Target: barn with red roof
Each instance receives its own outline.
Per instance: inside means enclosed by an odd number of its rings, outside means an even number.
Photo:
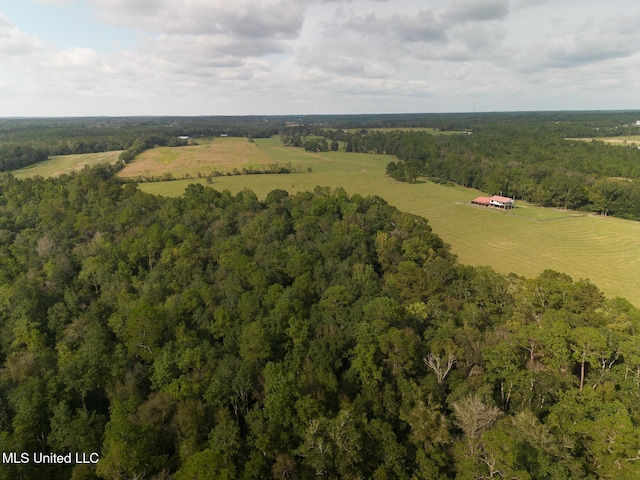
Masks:
[[[473,204],[483,206],[490,206],[490,199],[491,198],[487,197],[480,196],[470,201]]]
[[[495,195],[491,197],[480,196],[470,201],[473,205],[487,206],[492,206],[506,209],[515,208],[515,202],[513,198],[501,196]]]

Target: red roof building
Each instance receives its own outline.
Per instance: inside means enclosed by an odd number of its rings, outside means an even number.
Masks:
[[[490,200],[490,198],[481,196],[471,200],[472,205],[473,204],[484,206],[488,206],[491,205]]]
[[[508,209],[515,208],[515,203],[514,199],[507,197],[500,196],[496,196],[488,197],[480,196],[470,201],[472,204],[482,206],[491,206]]]

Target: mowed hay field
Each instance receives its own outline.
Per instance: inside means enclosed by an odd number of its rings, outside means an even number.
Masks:
[[[408,132],[427,132],[433,135],[457,135],[467,133],[462,131],[448,130],[442,130],[434,128],[426,127],[381,127],[379,128],[373,128],[365,129],[368,131],[388,133],[389,132],[399,131]],[[352,128],[345,130],[351,132],[357,132],[363,129],[357,128]]]
[[[38,176],[47,177],[53,177],[81,170],[86,166],[94,166],[103,163],[115,163],[122,151],[110,151],[108,152],[55,156],[44,162],[39,163],[11,172],[15,177],[20,179]]]
[[[159,147],[148,150],[140,154],[119,173],[120,177],[129,178],[161,177],[169,171],[175,178],[180,178],[186,175],[191,177],[206,176],[216,171],[222,173],[231,172],[234,168],[239,170],[250,167],[259,168],[275,163],[256,143],[250,143],[247,138],[225,137],[198,139],[198,145],[191,145],[180,147]]]
[[[312,153],[304,151],[303,149],[283,146],[278,138],[255,140],[256,144],[272,161],[281,164],[289,164],[300,173],[266,175],[262,174],[213,177],[210,183],[205,179],[179,180],[181,181],[144,183],[139,186],[143,191],[166,196],[180,196],[189,183],[201,183],[220,190],[228,189],[235,192],[248,188],[256,192],[258,196],[263,198],[266,194],[275,189],[282,189],[292,192],[311,190],[317,185],[334,187],[341,186],[351,193],[365,190],[374,184],[383,189],[387,184],[387,179],[384,175],[386,165],[392,157],[385,155],[360,154],[340,152]]]
[[[378,195],[398,208],[427,218],[435,232],[447,242],[462,263],[476,266],[489,265],[499,272],[534,277],[547,268],[567,273],[575,279],[589,279],[610,297],[621,296],[640,306],[640,223],[610,217],[590,216],[577,212],[550,209],[519,203],[515,210],[507,211],[471,206],[468,202],[482,192],[461,187],[440,185],[425,181],[414,184],[396,182],[384,175],[385,168],[391,157],[383,155],[351,154],[336,152],[313,154],[280,145],[279,139],[255,140],[265,152],[280,163],[289,162],[302,168],[303,173],[272,175],[245,175],[214,178],[211,187],[236,193],[246,188],[253,190],[261,198],[274,189],[283,189],[292,193],[312,189],[318,185],[344,188],[349,194]],[[188,184],[197,180],[140,184],[143,191],[168,196],[181,195]],[[306,167],[311,167],[312,173],[306,173]],[[202,178],[198,183],[207,184]]]
[[[567,140],[577,140],[589,142],[594,141],[598,141],[608,143],[615,145],[627,146],[630,145],[640,145],[640,135],[634,135],[632,136],[603,137],[579,138],[567,138]]]

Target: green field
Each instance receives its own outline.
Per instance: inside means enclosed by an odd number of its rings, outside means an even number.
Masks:
[[[114,163],[118,158],[122,151],[109,151],[111,152],[57,156],[52,157],[47,161],[35,164],[12,172],[15,177],[20,179],[34,177],[34,176],[53,177],[81,170],[86,166],[91,166],[103,163]]]
[[[440,185],[425,181],[415,184],[399,183],[385,176],[384,170],[391,157],[383,155],[351,154],[340,152],[313,154],[289,147],[282,147],[277,139],[255,141],[267,154],[280,161],[311,168],[311,173],[272,175],[250,175],[215,178],[212,187],[221,190],[240,191],[246,188],[253,190],[262,198],[273,189],[283,189],[293,192],[312,189],[317,185],[342,186],[349,194],[378,195],[400,209],[426,217],[437,234],[450,244],[462,263],[473,265],[489,265],[501,273],[511,273],[532,277],[548,268],[568,273],[575,279],[589,279],[609,296],[622,296],[640,306],[640,223],[610,217],[590,216],[582,213],[525,205],[520,202],[515,210],[506,211],[470,206],[469,201],[482,192],[461,187]],[[180,195],[192,180],[141,184],[141,190],[167,196]]]
[[[275,163],[257,144],[249,142],[246,138],[228,137],[198,139],[198,144],[179,147],[159,147],[144,151],[131,162],[120,172],[120,176],[134,179],[138,178],[161,177],[164,173],[169,172],[176,178],[185,178],[206,176],[216,171],[224,173],[247,168],[264,169],[267,165]]]
[[[466,131],[452,131],[446,130],[444,131],[436,128],[424,127],[383,127],[379,128],[369,128],[364,130],[370,131],[381,132],[386,133],[396,131],[411,132],[425,132],[436,135],[443,135],[466,134]],[[353,128],[351,129],[346,129],[346,131],[351,132],[357,132],[363,129],[357,128]]]
[[[640,145],[640,135],[635,135],[631,136],[627,136],[605,137],[577,138],[567,138],[567,140],[577,140],[590,142],[591,141],[598,141],[612,144],[613,145],[627,146],[630,145]]]
[[[288,163],[302,173],[270,175],[243,175],[214,177],[211,184],[205,178],[140,184],[141,190],[166,196],[180,196],[189,183],[201,183],[220,190],[227,189],[235,193],[246,188],[253,190],[262,198],[273,189],[283,189],[292,192],[310,190],[318,185],[344,188],[349,194],[378,195],[400,209],[426,217],[437,234],[450,244],[462,263],[473,265],[489,265],[498,271],[533,277],[548,268],[568,273],[575,279],[589,279],[610,296],[623,296],[640,307],[640,223],[608,217],[590,216],[582,213],[537,207],[519,202],[516,210],[502,211],[469,205],[469,201],[482,192],[461,187],[440,185],[425,181],[414,184],[399,183],[385,176],[385,168],[391,157],[384,155],[358,154],[340,152],[312,153],[296,148],[282,146],[278,138],[258,139],[253,145],[245,140],[216,142],[226,154],[217,156],[237,165],[255,163],[257,158],[267,162]],[[202,154],[211,159],[212,143],[198,146],[154,149],[148,153],[153,162],[164,167],[157,172],[172,171],[178,154],[197,160]],[[14,173],[21,177],[29,175],[52,175],[90,163],[99,157],[74,155],[55,159]],[[242,154],[248,147],[252,156],[247,158]]]

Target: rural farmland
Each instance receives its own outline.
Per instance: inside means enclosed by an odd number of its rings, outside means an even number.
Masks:
[[[104,163],[113,163],[117,161],[120,151],[111,151],[107,152],[53,156],[49,160],[28,166],[12,173],[18,178],[28,178],[36,176],[53,177],[79,171],[86,166],[93,166]]]
[[[135,179],[139,178],[144,179],[155,177],[160,177],[169,172],[176,178],[206,176],[218,171],[224,173],[245,168],[264,168],[275,162],[253,143],[248,142],[246,138],[227,137],[198,139],[198,145],[188,145],[180,148],[168,147],[160,147],[145,151],[138,156],[120,172],[120,177]]]
[[[602,137],[573,138],[567,138],[567,140],[577,140],[589,142],[594,141],[602,142],[607,143],[613,145],[623,146],[636,145],[640,145],[640,135],[633,135],[631,136]]]
[[[428,219],[435,232],[447,242],[462,263],[477,266],[487,264],[499,272],[535,277],[547,268],[564,272],[576,279],[589,279],[609,296],[621,296],[640,306],[640,279],[634,267],[640,264],[640,223],[632,221],[565,210],[539,207],[518,202],[518,208],[508,212],[469,206],[469,201],[482,192],[468,188],[440,185],[422,179],[416,184],[399,183],[384,175],[384,168],[390,157],[385,155],[347,154],[342,152],[310,153],[294,148],[282,146],[277,138],[255,140],[265,153],[278,162],[290,162],[305,173],[278,175],[248,175],[216,177],[210,186],[219,190],[227,189],[234,193],[247,189],[253,190],[261,198],[274,189],[283,189],[291,193],[312,189],[317,185],[344,188],[349,194],[378,195],[401,210],[420,215]],[[147,183],[139,187],[146,192],[168,196],[181,195],[187,185],[196,181],[206,185],[205,179]]]
[[[458,186],[436,184],[423,179],[414,184],[397,182],[385,175],[385,166],[391,158],[387,155],[363,154],[337,152],[309,153],[300,148],[284,147],[277,137],[249,142],[244,138],[219,138],[206,140],[197,145],[182,147],[161,147],[148,150],[121,171],[120,175],[126,178],[153,176],[160,178],[169,172],[176,178],[188,174],[190,179],[142,183],[139,188],[145,192],[166,196],[180,196],[189,183],[199,183],[220,190],[230,190],[233,194],[250,188],[262,199],[272,190],[281,189],[291,193],[314,189],[317,185],[344,188],[349,194],[378,195],[401,210],[427,218],[435,232],[447,242],[462,263],[475,266],[490,266],[502,274],[514,273],[533,278],[546,269],[565,272],[575,279],[587,279],[594,283],[608,296],[621,296],[640,306],[640,279],[635,268],[640,262],[640,223],[568,210],[545,208],[519,202],[517,208],[508,212],[469,206],[469,201],[483,192]],[[14,172],[20,178],[36,175],[49,176],[80,169],[86,164],[116,160],[117,152],[63,156]],[[298,173],[271,175],[221,175],[209,179],[197,178],[199,172],[204,176],[216,171],[225,173],[250,166],[264,165],[269,163],[288,164]]]
[[[640,480],[640,51],[640,2],[509,0],[237,0],[28,0],[2,2],[0,21],[0,480],[498,480]]]
[[[50,451],[93,451],[98,462],[82,472],[77,466],[1,465],[0,478],[116,478],[167,474],[173,478],[348,478],[357,471],[358,478],[489,478],[483,455],[497,455],[508,478],[635,478],[638,471],[637,409],[639,308],[640,221],[636,201],[640,199],[640,154],[636,148],[563,140],[567,136],[532,139],[521,124],[515,136],[491,124],[465,126],[474,135],[435,135],[424,130],[326,129],[321,125],[276,128],[269,119],[253,119],[255,127],[232,137],[200,119],[188,129],[177,120],[159,119],[156,128],[145,118],[125,129],[101,119],[92,135],[81,136],[76,127],[63,125],[74,136],[30,145],[0,144],[0,164],[8,173],[22,165],[30,167],[0,176],[0,310],[3,368],[0,416],[8,420],[2,439],[9,452],[36,451],[41,433]],[[345,465],[317,451],[321,441],[339,460],[345,447],[359,455]],[[478,431],[470,411],[488,414],[492,423]],[[623,449],[612,454],[604,438],[618,438]],[[444,131],[456,130],[456,122],[437,119]],[[39,131],[41,140],[52,134],[47,123]],[[470,457],[470,447],[483,449],[481,458]],[[555,122],[537,121],[539,127],[559,128]],[[102,165],[94,153],[109,148]],[[567,440],[580,447],[566,451]],[[576,420],[586,408],[590,418]],[[218,449],[233,442],[237,450]]]

